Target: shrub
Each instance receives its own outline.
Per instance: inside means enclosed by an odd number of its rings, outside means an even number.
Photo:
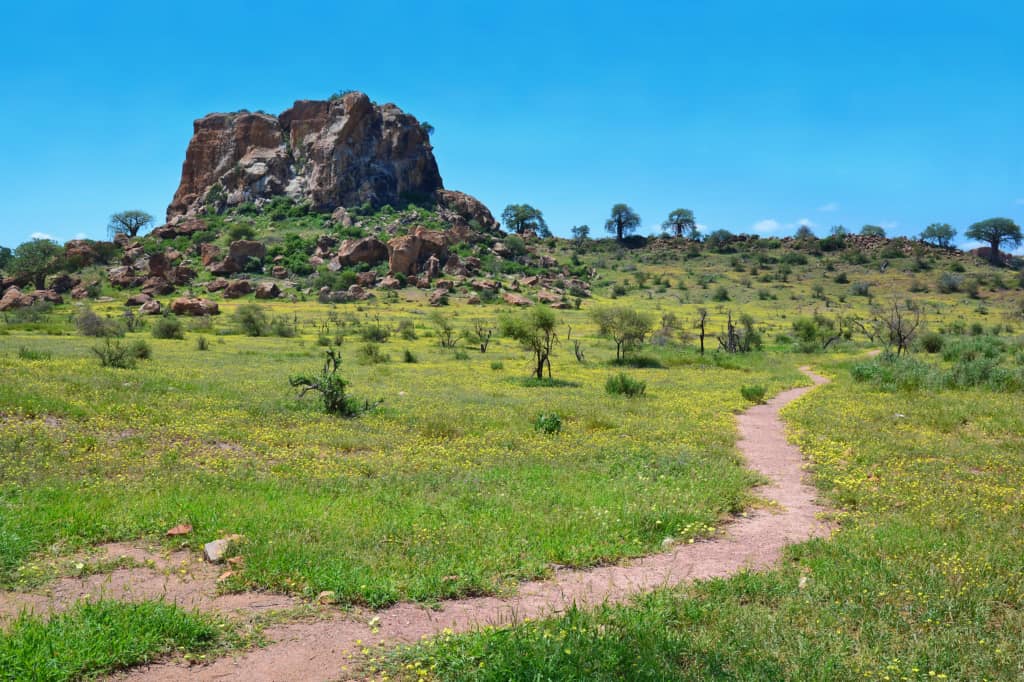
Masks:
[[[743,398],[755,404],[762,404],[765,402],[766,388],[762,385],[745,385],[741,387],[740,391]]]
[[[371,343],[382,343],[387,342],[390,336],[390,330],[386,327],[382,325],[378,321],[374,324],[361,327],[359,334],[362,340]]]
[[[297,330],[295,324],[289,320],[287,316],[275,316],[270,324],[269,330],[273,335],[284,338],[294,338],[297,334]]]
[[[716,289],[712,295],[712,300],[718,302],[725,302],[730,300],[730,296],[727,288],[723,285],[719,285]]]
[[[22,345],[18,350],[18,356],[20,360],[37,361],[47,361],[52,359],[52,353],[45,351],[41,351],[33,350]]]
[[[838,284],[845,284],[849,283],[848,275],[844,272],[840,272],[834,277],[834,282]]]
[[[252,239],[255,235],[255,231],[252,225],[245,223],[235,223],[228,228],[227,233],[231,240]]]
[[[196,339],[196,349],[199,351],[205,351],[209,349],[209,343],[206,337],[200,334]]]
[[[403,362],[411,364],[419,362],[417,358],[410,349],[405,349],[403,353]]]
[[[332,342],[331,338],[326,334],[320,334],[317,338],[317,345],[324,347],[329,347]]]
[[[918,340],[919,347],[926,352],[932,354],[940,352],[943,347],[944,339],[942,335],[937,332],[929,331],[921,335]]]
[[[396,331],[403,340],[412,341],[418,338],[413,320],[407,318],[399,321]]]
[[[246,304],[238,307],[232,315],[232,319],[246,335],[255,337],[266,336],[268,329],[268,324],[265,311],[259,306],[255,304]]]
[[[327,351],[324,365],[320,373],[316,375],[297,375],[289,378],[289,384],[294,388],[300,388],[299,399],[311,391],[319,393],[325,410],[329,414],[347,417],[354,417],[370,407],[368,403],[361,405],[357,399],[346,395],[348,382],[336,374],[341,362],[341,355],[332,349]]]
[[[160,339],[176,339],[180,340],[184,338],[184,330],[181,322],[174,314],[160,317],[154,325],[152,332],[152,337]]]
[[[99,359],[102,367],[108,367],[124,369],[129,369],[134,368],[136,359],[130,347],[118,341],[111,342],[110,338],[106,338],[103,345],[93,347],[91,350]]]
[[[459,360],[469,360],[469,354],[463,349],[459,348],[455,350],[453,355],[454,359]]]
[[[646,389],[646,383],[631,377],[624,373],[619,373],[608,378],[605,385],[605,389],[608,394],[617,395],[624,395],[630,397],[644,396]]]
[[[866,282],[857,282],[852,285],[850,289],[851,295],[869,297],[871,296],[870,287],[870,283]]]
[[[150,359],[152,356],[152,349],[146,342],[144,339],[135,339],[129,346],[129,352],[135,359]]]
[[[91,337],[119,337],[124,336],[125,331],[122,325],[116,320],[101,317],[90,308],[86,307],[79,312],[75,319],[75,323],[79,334]]]
[[[497,371],[504,369],[503,362],[499,360],[495,360],[490,363],[490,369]]]
[[[937,285],[939,292],[946,294],[959,292],[962,285],[963,278],[951,273],[943,273],[939,278]]]
[[[561,431],[563,422],[561,417],[556,413],[541,413],[534,419],[534,430],[548,434],[555,434]]]
[[[379,345],[373,342],[362,345],[358,351],[361,361],[365,364],[380,364],[389,362],[390,358],[388,354],[382,352]]]

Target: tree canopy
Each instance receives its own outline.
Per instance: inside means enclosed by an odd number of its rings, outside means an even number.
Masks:
[[[63,249],[54,241],[47,239],[34,239],[18,246],[13,252],[8,268],[15,278],[31,280],[37,289],[43,289],[45,285],[45,278],[59,267],[60,257],[63,253]]]
[[[616,307],[595,310],[591,315],[599,329],[599,334],[610,338],[616,343],[616,361],[621,361],[627,351],[643,341],[653,328],[654,322],[650,315],[627,307]]]
[[[502,219],[507,229],[517,234],[522,234],[528,231],[532,231],[541,237],[550,236],[550,232],[541,211],[527,204],[511,204],[506,206],[502,214]]]
[[[627,204],[621,203],[616,203],[611,210],[611,215],[605,224],[605,229],[610,233],[615,235],[618,241],[622,241],[624,237],[632,233],[639,227],[641,220],[640,216],[631,208]]]
[[[816,236],[808,225],[804,224],[801,224],[796,231],[793,237],[798,240],[811,240],[816,239]]]
[[[544,369],[547,368],[549,379],[551,375],[550,355],[558,340],[556,331],[557,321],[554,311],[544,306],[536,306],[522,314],[501,319],[500,330],[503,335],[519,341],[522,346],[533,354],[534,368],[533,374],[539,379],[543,379]]]
[[[920,239],[925,242],[944,248],[948,248],[951,244],[957,233],[955,229],[950,225],[946,223],[932,223],[925,228],[920,235]]]
[[[117,234],[122,234],[133,238],[137,236],[140,231],[153,222],[153,216],[141,210],[128,210],[111,215],[108,224],[108,232],[112,240]]]
[[[1021,228],[1008,218],[992,218],[972,224],[964,234],[969,238],[989,243],[991,248],[990,261],[994,264],[1002,263],[999,249],[1002,244],[1011,248],[1020,244],[1024,239],[1021,232]]]
[[[886,238],[886,232],[881,226],[866,224],[861,228],[860,233],[862,236],[879,237]]]
[[[695,241],[699,236],[699,232],[693,212],[690,209],[678,208],[670,212],[669,216],[662,224],[663,229],[678,238],[686,237]]]
[[[584,224],[585,225],[574,226],[571,228],[571,232],[573,240],[576,243],[577,247],[581,246],[589,238],[590,230],[589,226]]]
[[[13,251],[8,247],[0,246],[0,271],[5,271],[10,261],[13,256]]]

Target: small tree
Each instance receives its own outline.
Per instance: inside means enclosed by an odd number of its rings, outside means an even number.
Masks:
[[[581,225],[571,227],[571,232],[575,248],[580,249],[585,244],[589,237],[590,229],[588,225]]]
[[[299,398],[304,397],[308,392],[313,391],[319,393],[326,413],[347,417],[356,416],[361,410],[357,400],[346,395],[346,389],[348,382],[337,374],[341,361],[340,353],[330,348],[326,353],[324,365],[319,375],[297,375],[289,378],[289,384],[294,388],[301,388]]]
[[[605,224],[605,229],[610,233],[615,235],[618,241],[622,241],[624,237],[632,233],[639,227],[641,220],[640,216],[626,204],[622,203],[618,203],[613,206],[611,210],[611,215]]]
[[[108,224],[108,234],[112,240],[116,235],[122,234],[132,238],[136,237],[140,231],[153,222],[153,216],[141,210],[128,210],[111,215]]]
[[[0,246],[0,271],[6,271],[8,265],[13,257],[13,251],[8,247]]]
[[[651,316],[626,307],[617,307],[597,310],[591,314],[598,327],[600,334],[610,338],[616,343],[616,362],[622,361],[626,352],[642,342],[651,331],[654,323]]]
[[[686,237],[692,240],[697,240],[699,236],[699,232],[693,212],[689,209],[679,208],[670,212],[667,220],[662,223],[662,228],[666,231],[678,238]]]
[[[543,379],[545,366],[551,379],[550,355],[558,341],[556,330],[557,319],[553,311],[544,306],[537,306],[517,316],[510,316],[503,319],[500,328],[503,335],[519,341],[522,346],[533,354],[534,375],[538,379]]]
[[[457,333],[450,319],[439,311],[433,311],[429,317],[430,321],[434,325],[442,348],[451,349],[456,346],[460,337]]]
[[[550,232],[541,211],[527,204],[511,204],[506,206],[502,214],[502,219],[506,227],[511,231],[517,234],[522,234],[528,231],[532,231],[541,237],[550,236]]]
[[[949,248],[957,233],[953,227],[945,223],[934,223],[927,226],[922,232],[920,236],[920,240],[942,248]]]
[[[991,248],[989,256],[991,263],[998,265],[1002,263],[999,250],[1000,246],[1004,244],[1011,248],[1019,245],[1024,238],[1021,232],[1021,228],[1008,218],[992,218],[975,223],[969,227],[965,234],[969,238],[989,243]]]
[[[862,236],[873,237],[886,237],[886,231],[880,226],[867,224],[861,227],[860,233]]]
[[[708,312],[706,308],[699,308],[697,312],[697,316],[695,324],[695,328],[697,328],[699,333],[699,341],[700,355],[703,356],[705,352],[705,343],[706,331]]]
[[[45,278],[59,267],[63,249],[54,241],[47,239],[33,239],[18,246],[14,251],[7,268],[15,278],[32,281],[37,289],[43,289],[45,285]]]
[[[468,340],[479,347],[481,353],[486,353],[494,330],[490,322],[482,319],[475,319],[472,323],[472,328],[467,334]]]
[[[911,301],[901,303],[897,300],[893,299],[889,308],[880,321],[880,325],[885,331],[887,338],[887,343],[889,347],[895,346],[897,355],[908,352],[914,340],[923,321],[923,316],[920,308]]]
[[[801,241],[811,241],[817,238],[809,226],[805,224],[801,224],[794,234],[794,239]]]

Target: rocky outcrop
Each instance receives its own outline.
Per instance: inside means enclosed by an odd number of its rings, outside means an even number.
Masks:
[[[238,240],[230,243],[228,255],[223,261],[210,263],[207,267],[209,271],[216,275],[228,275],[245,271],[251,259],[262,262],[266,256],[266,247],[260,241]]]
[[[202,298],[194,298],[182,297],[174,300],[171,304],[171,311],[175,314],[180,315],[203,316],[220,314],[219,307],[215,302]]]
[[[194,133],[186,154],[180,185],[167,211],[168,224],[177,217],[197,215],[209,206],[217,210],[245,202],[258,202],[281,194],[310,202],[316,210],[329,211],[345,206],[398,204],[404,196],[428,196],[443,186],[426,128],[393,104],[376,105],[364,93],[352,92],[331,101],[300,101],[277,117],[260,112],[213,113],[194,122]]]
[[[231,280],[224,289],[223,296],[228,299],[238,298],[249,294],[253,292],[254,288],[251,282],[245,279]],[[213,291],[212,288],[207,290]]]
[[[457,227],[464,224],[478,231],[493,231],[498,229],[499,225],[487,207],[473,196],[458,191],[439,189],[434,195],[437,202],[439,211],[446,220]]]
[[[387,245],[389,266],[391,273],[408,275],[420,272],[420,266],[426,264],[432,256],[439,262],[447,257],[448,249],[448,237],[442,232],[421,229],[417,229],[414,233],[390,240]]]
[[[255,288],[254,293],[255,298],[260,299],[273,299],[278,297],[281,293],[280,289],[276,283],[271,281],[263,281]]]

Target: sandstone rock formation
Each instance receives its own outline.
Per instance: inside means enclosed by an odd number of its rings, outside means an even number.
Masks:
[[[168,222],[178,216],[199,214],[207,205],[217,208],[284,195],[297,199],[308,199],[316,210],[329,211],[345,206],[397,204],[404,195],[429,195],[443,186],[426,129],[413,117],[392,104],[376,105],[364,93],[352,92],[331,101],[300,101],[277,117],[263,113],[240,112],[210,114],[194,122],[194,134],[187,151],[180,184],[167,213]]]

